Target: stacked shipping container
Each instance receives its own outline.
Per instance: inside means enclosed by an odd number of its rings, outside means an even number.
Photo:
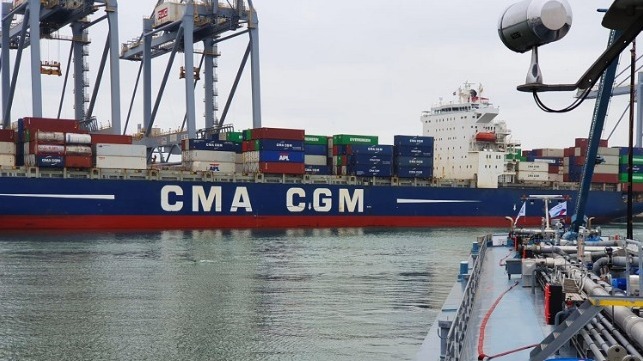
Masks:
[[[329,175],[332,173],[331,168],[328,164],[329,159],[328,156],[328,137],[316,135],[305,135],[304,144],[304,156],[305,172],[306,174],[321,175]]]
[[[400,178],[432,178],[433,174],[433,163],[434,141],[434,137],[418,136],[406,136],[398,135],[394,137],[394,174]]]
[[[304,130],[272,128],[257,128],[244,131],[244,141],[242,145],[243,157],[243,173],[289,174],[304,174],[305,170],[304,159]]]
[[[182,143],[182,160],[184,168],[191,171],[209,171],[228,174],[231,174],[241,170],[237,163],[237,154],[241,152],[241,144],[230,141],[211,140],[199,139],[184,139]]]
[[[16,163],[16,151],[15,134],[14,130],[10,129],[0,129],[0,167],[14,167]]]

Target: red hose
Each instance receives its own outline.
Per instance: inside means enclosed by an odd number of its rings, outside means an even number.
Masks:
[[[519,284],[519,281],[516,281],[513,285],[503,292],[495,301],[491,307],[486,313],[484,317],[480,326],[478,345],[478,360],[482,360],[489,356],[485,355],[483,350],[484,344],[485,332],[486,326],[491,315],[503,297],[507,293]]]

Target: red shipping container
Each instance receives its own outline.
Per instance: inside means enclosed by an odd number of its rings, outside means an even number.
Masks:
[[[92,140],[92,144],[106,143],[107,144],[132,144],[132,136],[127,135],[105,134],[91,134]]]
[[[305,131],[297,129],[268,128],[256,128],[251,130],[251,139],[266,139],[289,140],[298,140],[303,141],[305,137]]]
[[[570,157],[574,156],[574,151],[575,153],[574,147],[570,147],[568,148],[564,148],[564,157]]]
[[[599,141],[599,146],[602,147],[608,147],[608,140],[606,139],[602,139],[600,140]]]
[[[305,174],[305,167],[304,163],[290,163],[268,162],[259,162],[259,170],[261,173],[274,174]]]
[[[632,186],[632,190],[635,192],[643,192],[643,183],[633,183]],[[629,188],[629,184],[627,183],[621,183],[622,191],[627,191]]]
[[[558,174],[560,171],[560,166],[556,164],[549,164],[548,173],[551,174]]]
[[[23,120],[23,125],[25,130],[38,130],[52,132],[79,132],[80,129],[78,121],[71,119],[40,118],[25,117]]]
[[[256,145],[255,141],[243,141],[242,144],[242,152],[246,152],[255,151],[256,149]]]
[[[619,178],[618,174],[608,174],[594,173],[592,177],[592,182],[595,183],[604,183],[615,184],[619,182]]]
[[[67,155],[65,158],[65,167],[68,168],[92,168],[92,157],[90,156],[72,155]]]
[[[575,147],[587,148],[589,144],[589,140],[586,138],[576,138],[575,141]]]
[[[0,142],[15,142],[15,131],[11,129],[0,129]]]

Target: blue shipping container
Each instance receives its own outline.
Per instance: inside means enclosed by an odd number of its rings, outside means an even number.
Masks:
[[[434,138],[427,136],[411,136],[396,135],[394,138],[394,146],[425,146],[433,148],[434,144]]]
[[[392,166],[381,166],[359,165],[353,165],[348,167],[348,174],[358,176],[369,176],[388,177],[392,176]]]
[[[187,144],[187,149],[183,150],[196,150],[219,151],[223,151],[241,153],[241,144],[235,143],[228,141],[224,141],[201,139],[189,139],[184,141],[183,145]]]
[[[632,168],[634,174],[643,173],[643,165],[639,164],[633,164]],[[619,173],[625,174],[628,173],[628,165],[626,164],[620,164],[619,167]]]
[[[432,166],[430,167],[398,167],[394,173],[400,178],[431,178],[433,175],[433,170]]]
[[[304,152],[290,151],[259,151],[259,162],[273,162],[296,163],[304,163]]]
[[[49,168],[64,168],[65,162],[65,156],[36,155],[35,155],[35,162],[38,167]]]
[[[393,145],[349,145],[347,149],[347,154],[357,155],[358,154],[380,155],[384,155],[393,156]]]
[[[258,142],[256,150],[267,151],[297,151],[299,152],[304,151],[304,141],[288,140],[261,139],[256,141]]]
[[[305,154],[310,155],[327,155],[328,150],[327,146],[323,145],[309,144],[305,144],[304,146],[304,150]]]
[[[408,146],[395,146],[395,155],[405,157],[433,157],[433,146],[428,147]]]
[[[395,160],[395,164],[400,167],[407,166],[412,166],[416,167],[421,166],[428,166],[433,167],[433,157],[408,157],[398,156]]]
[[[629,153],[629,148],[627,147],[619,147],[619,155],[621,156],[630,154]],[[643,155],[643,148],[632,148],[632,151],[633,155],[638,156],[639,156]]]
[[[305,173],[307,174],[320,175],[329,175],[333,172],[331,172],[331,168],[332,167],[328,166],[327,166],[305,165]]]
[[[348,163],[352,165],[385,165],[389,166],[393,164],[392,159],[393,159],[391,155],[378,155],[360,154],[358,155],[353,155],[349,156],[349,160]]]

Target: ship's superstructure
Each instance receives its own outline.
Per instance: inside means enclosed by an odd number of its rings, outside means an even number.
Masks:
[[[488,101],[490,100],[482,96],[482,85],[475,90],[470,83],[466,83],[454,93],[458,101],[446,103],[441,102],[421,115],[421,121],[423,125],[423,135],[434,137],[434,177],[441,179],[472,180],[479,188],[497,188],[501,176],[508,174],[507,169],[506,155],[510,145],[510,132],[504,122],[495,120],[500,110]]]

